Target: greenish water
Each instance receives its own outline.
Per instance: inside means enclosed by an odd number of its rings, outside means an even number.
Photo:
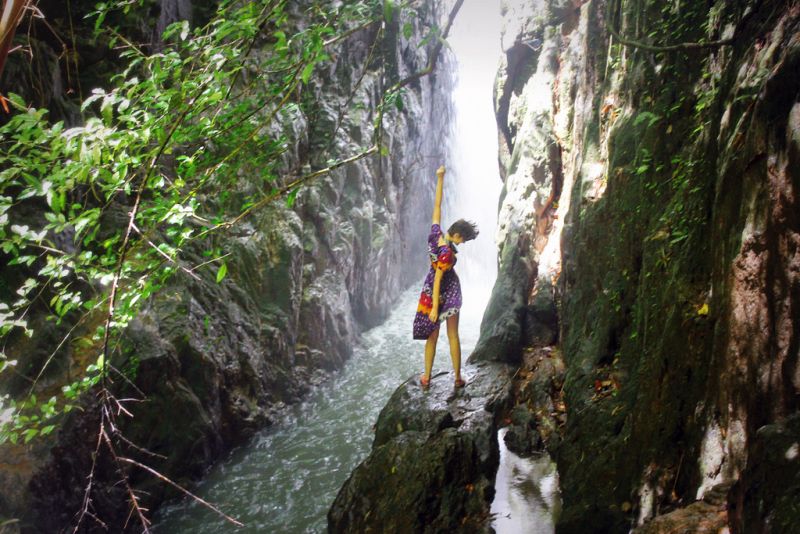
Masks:
[[[405,380],[421,371],[423,342],[411,340],[411,325],[420,288],[414,286],[400,297],[392,314],[384,324],[365,333],[353,356],[341,371],[311,394],[307,401],[293,408],[285,420],[259,433],[246,445],[235,450],[223,461],[214,467],[196,490],[197,494],[245,524],[245,528],[237,528],[195,502],[187,500],[162,508],[156,518],[154,532],[161,534],[238,532],[257,533],[325,532],[327,511],[341,486],[354,468],[368,455],[373,440],[373,426],[380,411],[396,388]],[[488,295],[466,293],[460,327],[464,360],[476,343],[481,314]],[[446,334],[442,331],[434,370],[452,372]],[[452,375],[440,379],[452,380]]]

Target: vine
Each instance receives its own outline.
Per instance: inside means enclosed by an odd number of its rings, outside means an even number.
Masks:
[[[693,50],[715,48],[732,45],[735,41],[734,37],[715,41],[705,42],[687,42],[668,45],[653,45],[639,41],[634,40],[621,35],[620,28],[615,27],[613,13],[620,11],[622,0],[607,0],[606,5],[606,15],[607,27],[612,36],[623,45],[634,47],[653,52],[665,52],[683,50]]]

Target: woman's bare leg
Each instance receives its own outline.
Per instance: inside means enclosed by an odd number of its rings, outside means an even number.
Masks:
[[[458,331],[459,318],[459,314],[456,314],[447,318],[447,331],[450,347],[450,351],[452,363],[455,374],[455,379],[456,383],[461,382],[461,349]]]
[[[430,380],[435,354],[439,333],[439,329],[437,325],[437,329],[432,332],[426,341],[425,348],[425,364],[424,377],[426,380]]]

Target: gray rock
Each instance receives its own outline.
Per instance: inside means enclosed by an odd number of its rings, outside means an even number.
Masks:
[[[420,388],[418,377],[412,377],[397,389],[379,416],[372,452],[354,471],[341,489],[328,514],[329,532],[489,532],[488,511],[494,493],[493,482],[499,459],[499,451],[496,439],[497,423],[493,414],[510,401],[511,390],[510,369],[503,364],[485,363],[464,369],[469,382],[465,388],[454,391],[450,374],[435,375],[428,390]]]
[[[728,513],[736,519],[730,522],[735,526],[733,533],[789,533],[795,531],[800,523],[800,413],[795,413],[782,422],[767,425],[758,430],[748,458],[748,465],[741,477],[728,494]]]

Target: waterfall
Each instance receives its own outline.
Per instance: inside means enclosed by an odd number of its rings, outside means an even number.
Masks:
[[[475,323],[479,323],[497,274],[497,247],[495,241],[499,195],[502,187],[497,160],[498,149],[497,128],[493,104],[493,88],[501,51],[501,25],[500,0],[466,1],[455,20],[448,41],[456,59],[456,82],[452,96],[454,118],[447,142],[447,174],[444,193],[443,222],[445,228],[455,220],[462,218],[476,222],[480,232],[478,239],[460,246],[457,271],[461,280],[464,299],[463,315],[478,314]]]

